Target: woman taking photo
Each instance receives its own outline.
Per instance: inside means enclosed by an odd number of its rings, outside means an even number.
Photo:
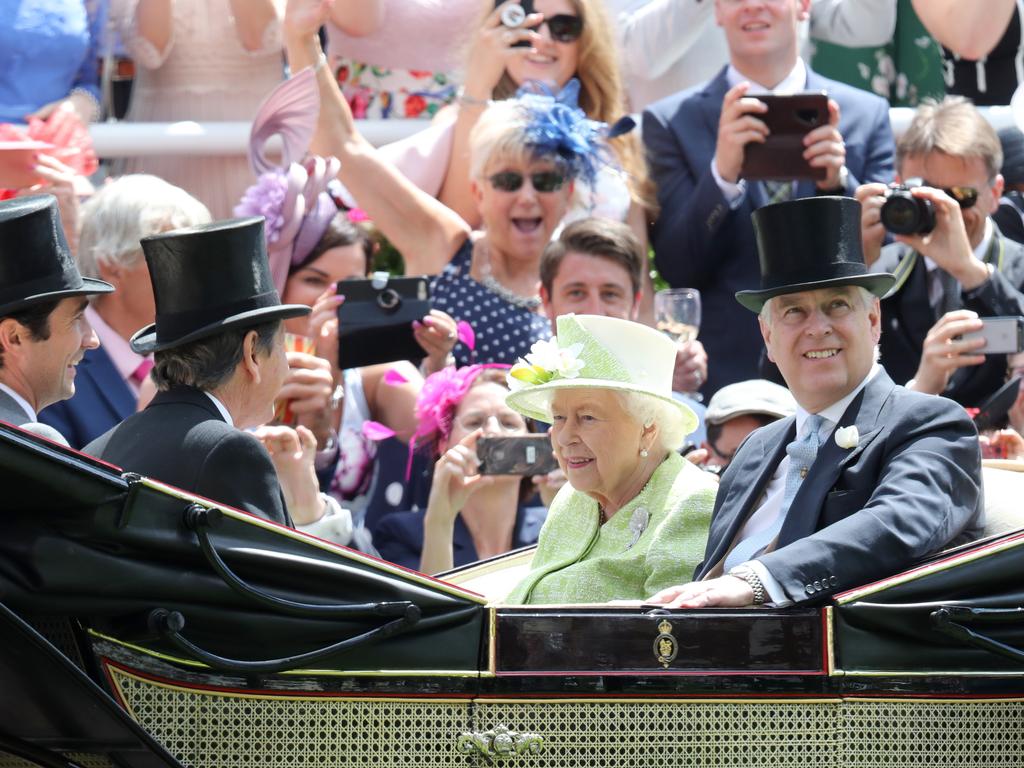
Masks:
[[[317,33],[331,5],[330,0],[290,0],[286,14],[286,41],[292,70],[313,67],[320,90],[321,109],[312,151],[341,160],[339,178],[378,227],[404,257],[407,274],[436,274],[444,270],[432,286],[434,306],[472,325],[476,333],[475,350],[462,343],[454,349],[457,363],[510,362],[527,352],[534,341],[551,337],[548,322],[539,312],[541,302],[536,294],[541,253],[568,209],[575,179],[595,174],[603,147],[600,128],[578,111],[542,97],[510,100],[493,105],[481,116],[471,141],[471,188],[483,226],[474,238],[465,220],[411,183],[358,133],[347,103],[325,64]]]
[[[507,366],[472,365],[460,369],[448,368],[427,378],[415,408],[420,423],[416,443],[430,451],[436,460],[427,510],[392,514],[382,518],[374,537],[382,558],[427,573],[437,573],[535,543],[546,513],[545,507],[523,506],[524,495],[532,494],[533,484],[516,475],[480,475],[476,447],[480,437],[527,435],[527,421],[504,403],[509,391],[505,381]]]
[[[537,345],[528,357],[510,369],[508,405],[523,415],[553,424],[550,433],[555,455],[568,480],[553,501],[529,573],[506,600],[510,603],[584,603],[642,599],[671,584],[680,576],[690,577],[703,556],[717,488],[714,478],[685,460],[675,449],[696,426],[696,418],[687,406],[673,399],[671,385],[675,346],[666,336],[641,324],[604,316],[564,315],[558,318],[557,341]]]

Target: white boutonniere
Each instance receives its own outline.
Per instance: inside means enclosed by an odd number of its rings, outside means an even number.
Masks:
[[[835,439],[836,443],[840,448],[849,449],[857,447],[859,440],[859,433],[855,424],[847,427],[839,427],[835,433]]]

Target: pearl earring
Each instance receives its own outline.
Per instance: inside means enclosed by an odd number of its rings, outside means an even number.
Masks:
[[[649,456],[649,452],[646,448],[642,448],[640,451],[640,456],[644,458],[646,458]]]

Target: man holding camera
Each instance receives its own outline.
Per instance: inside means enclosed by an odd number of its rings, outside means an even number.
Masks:
[[[759,271],[750,213],[767,203],[828,193],[851,196],[860,182],[892,180],[893,142],[886,101],[876,96],[822,77],[810,70],[798,55],[800,23],[808,16],[810,0],[715,0],[715,16],[728,41],[730,64],[708,83],[657,102],[644,112],[643,133],[661,210],[652,238],[659,272],[673,286],[699,288],[703,301],[701,337],[714,363],[703,391],[709,395],[725,384],[757,377],[761,346],[755,319],[736,315],[733,293],[757,281]],[[803,145],[803,158],[812,168],[826,171],[822,180],[756,182],[740,178],[747,144],[764,142],[768,134],[765,102],[753,97],[757,94],[791,94],[802,91],[828,92],[828,121],[793,139]],[[793,179],[807,168],[793,169]]]
[[[1003,384],[1007,366],[1005,354],[982,355],[976,351],[986,343],[980,338],[960,338],[982,330],[984,317],[1024,315],[1024,246],[1004,237],[992,220],[1003,189],[1001,144],[995,131],[973,105],[962,97],[947,97],[940,102],[925,102],[897,144],[898,178],[907,182],[909,189],[866,183],[855,194],[862,203],[862,233],[866,258],[875,271],[895,273],[897,282],[882,302],[881,360],[893,378],[920,392],[945,395],[967,406],[977,406]],[[881,247],[886,231],[897,231],[895,243]]]

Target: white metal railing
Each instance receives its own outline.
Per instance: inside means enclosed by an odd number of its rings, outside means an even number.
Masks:
[[[93,124],[90,128],[97,154],[105,158],[127,157],[143,155],[219,155],[248,153],[249,122],[198,123],[190,121],[172,123],[141,123],[113,122]],[[377,146],[399,140],[427,127],[426,120],[358,120],[359,131],[372,143]],[[980,108],[983,114],[998,129],[1015,124],[1009,106]],[[914,113],[913,108],[891,108],[890,117],[894,132],[898,135],[909,125]]]

